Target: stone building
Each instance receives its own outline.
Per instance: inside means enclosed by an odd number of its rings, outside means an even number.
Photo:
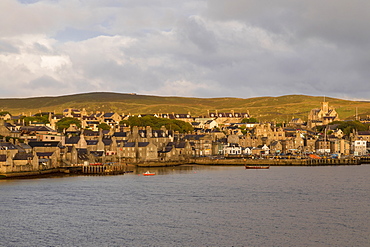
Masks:
[[[192,157],[193,151],[192,153],[192,148],[189,142],[187,141],[181,141],[177,142],[172,142],[168,143],[166,147],[162,150],[158,152],[160,162],[166,161],[164,162],[178,161],[187,161]]]
[[[282,141],[274,141],[270,143],[270,153],[273,154],[279,154],[283,152],[283,148]]]
[[[320,139],[315,142],[315,152],[318,154],[327,154],[331,153],[332,142],[327,140],[324,140]]]
[[[334,121],[338,121],[339,119],[338,114],[334,108],[333,107],[329,107],[329,102],[322,102],[321,104],[321,108],[319,109],[312,109],[309,114],[308,117],[307,127],[311,129],[315,127],[316,126],[320,126],[327,125],[332,122]]]
[[[204,134],[202,135],[193,135],[189,134],[191,135],[185,135],[183,139],[189,141],[191,145],[193,148],[193,155],[198,157],[201,156],[206,156],[213,155],[212,149],[213,142],[212,137],[213,136]]]
[[[4,142],[0,142],[0,173],[28,172],[39,171],[55,168],[59,166],[60,148],[51,143],[40,144],[40,142],[31,142],[32,148],[28,148],[27,144],[18,145],[11,144],[13,143],[2,141]]]

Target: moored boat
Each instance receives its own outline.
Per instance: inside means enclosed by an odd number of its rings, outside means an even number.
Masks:
[[[89,163],[90,166],[101,166],[104,164],[102,163]]]
[[[245,165],[245,169],[268,169],[271,167],[269,166],[251,166]]]
[[[145,176],[151,176],[156,175],[156,173],[152,173],[148,171],[142,174]]]

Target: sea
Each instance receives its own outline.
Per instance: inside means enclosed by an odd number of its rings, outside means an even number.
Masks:
[[[290,167],[272,167],[268,169],[247,170],[240,166],[184,166],[177,167],[142,169],[135,168],[132,173],[112,176],[67,176],[27,179],[0,180],[0,246],[141,246],[349,246],[370,246],[370,165],[352,166]],[[154,176],[142,176],[148,170],[157,174]]]

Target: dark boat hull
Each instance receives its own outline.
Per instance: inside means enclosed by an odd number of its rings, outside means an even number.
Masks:
[[[271,167],[269,166],[245,166],[245,169],[268,169]]]

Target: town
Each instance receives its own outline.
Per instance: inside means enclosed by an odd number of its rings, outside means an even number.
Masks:
[[[125,170],[125,166],[172,166],[182,164],[244,164],[253,159],[255,165],[265,160],[304,160],[308,164],[321,159],[339,160],[344,159],[348,162],[359,156],[365,159],[369,148],[370,132],[353,129],[349,134],[338,128],[339,115],[325,100],[318,109],[311,109],[306,122],[299,118],[293,118],[289,122],[281,124],[270,122],[262,123],[250,116],[249,112],[231,112],[208,111],[206,116],[193,117],[190,113],[175,113],[136,115],[127,115],[114,112],[88,112],[84,109],[66,108],[61,115],[51,112],[40,112],[31,116],[43,117],[48,120],[44,122],[31,121],[27,122],[27,117],[13,116],[8,112],[1,112],[0,117],[0,134],[3,138],[0,142],[0,173],[4,176],[52,172],[64,167],[68,172],[78,168],[87,173],[119,172]],[[166,127],[154,128],[150,126],[127,126],[127,120],[133,117],[142,118],[147,117],[170,119],[184,121],[192,130],[183,132]]]

